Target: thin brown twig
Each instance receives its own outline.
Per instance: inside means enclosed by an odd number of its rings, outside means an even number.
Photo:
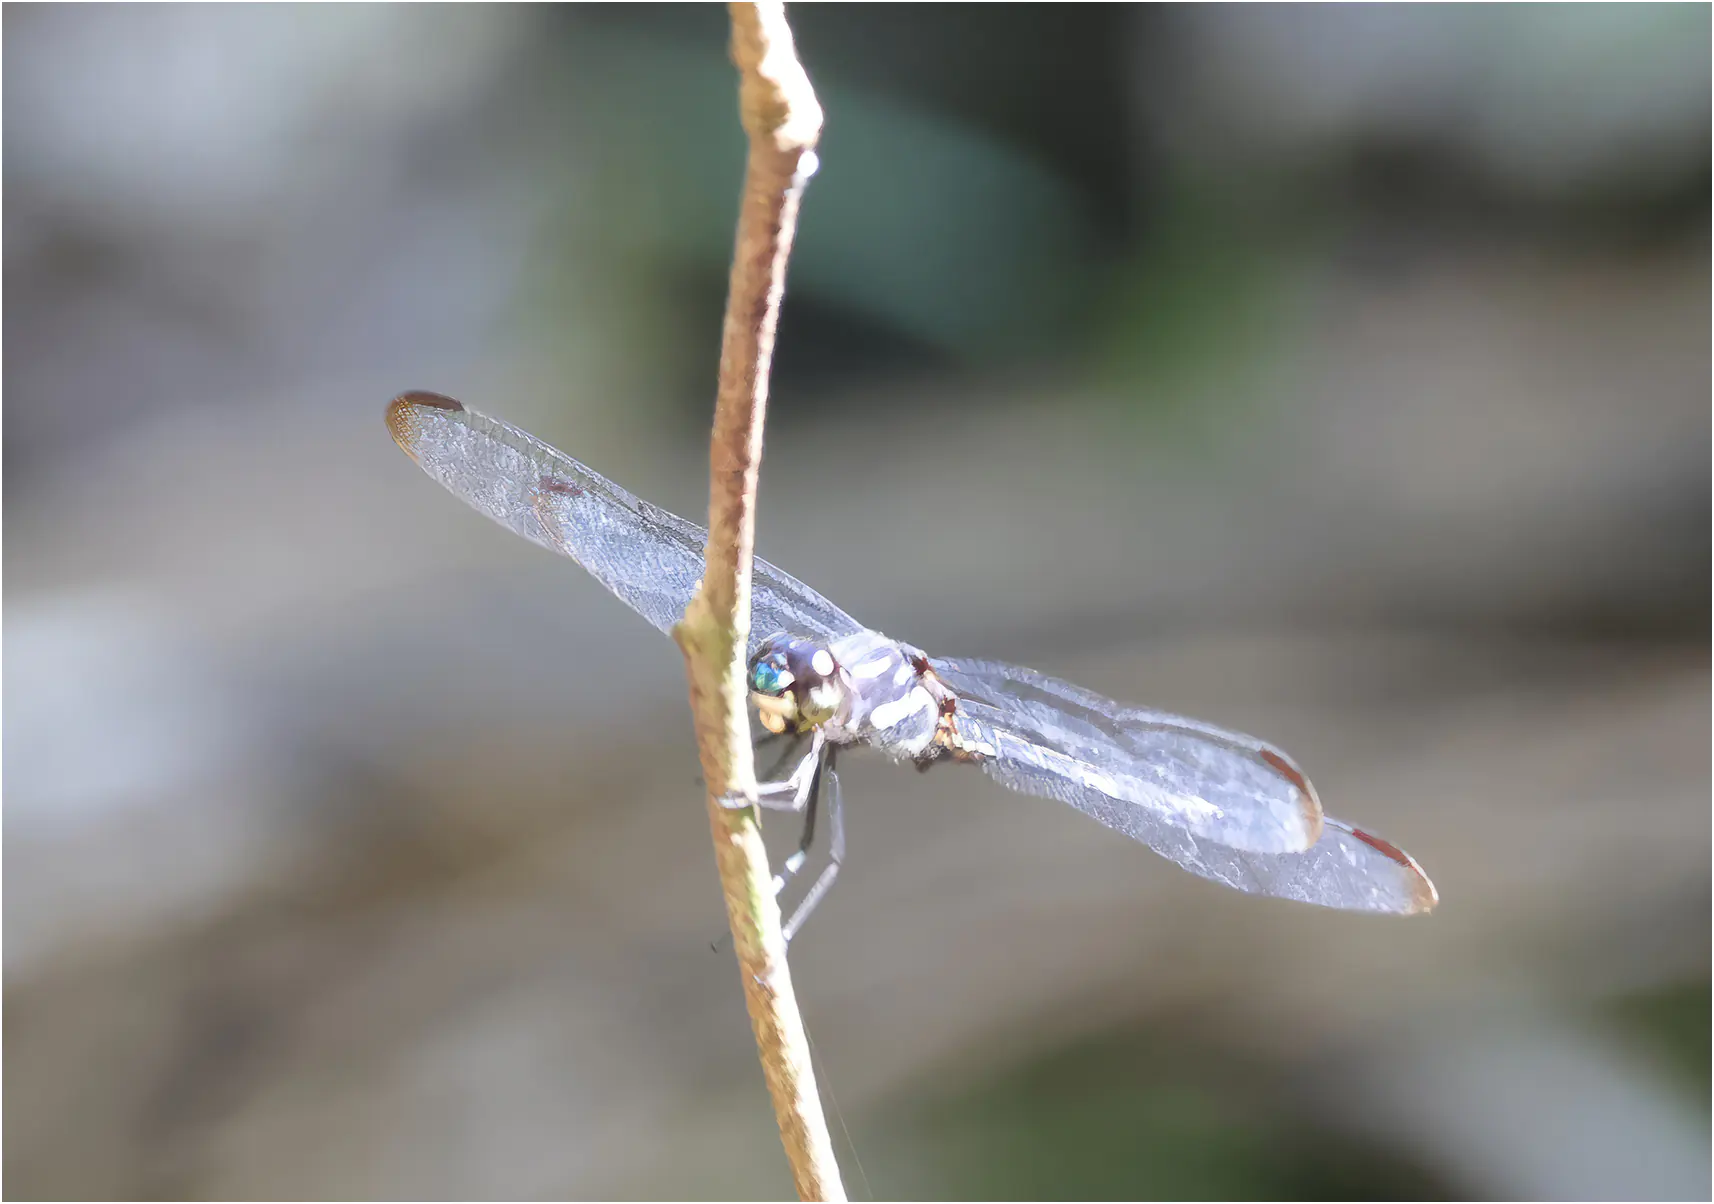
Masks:
[[[796,55],[782,4],[731,4],[732,56],[740,74],[740,110],[749,148],[724,325],[711,453],[710,517],[705,576],[673,635],[684,653],[719,873],[760,1057],[799,1196],[806,1201],[846,1199],[815,1084],[806,1032],[796,1007],[768,862],[754,808],[731,809],[721,799],[756,797],[744,682],[749,629],[756,490],[770,367],[784,280],[802,189],[813,169],[822,113]]]

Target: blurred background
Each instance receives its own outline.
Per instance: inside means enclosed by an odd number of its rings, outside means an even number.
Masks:
[[[800,6],[790,17],[828,119],[789,281],[763,474],[759,549],[869,624],[940,654],[1002,658],[1277,741],[1309,768],[1328,806],[1409,848],[1441,889],[1435,915],[1407,921],[1341,914],[1225,892],[1054,803],[1008,794],[976,774],[848,764],[848,869],[791,953],[851,1192],[870,1197],[1706,1198],[1710,1188],[1710,12],[1705,6],[1203,7]],[[723,929],[678,651],[575,568],[490,525],[427,480],[386,437],[381,408],[405,388],[439,390],[523,426],[669,510],[705,514],[708,422],[743,148],[721,7],[9,6],[4,15],[5,1192],[20,1197],[782,1197],[791,1194]]]

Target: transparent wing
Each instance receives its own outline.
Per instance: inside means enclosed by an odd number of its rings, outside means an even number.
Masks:
[[[1164,846],[1148,842],[1159,852],[1194,873],[1248,893],[1273,896],[1337,909],[1413,915],[1432,910],[1439,900],[1434,885],[1413,858],[1387,840],[1326,815],[1321,837],[1313,848],[1301,853],[1272,855],[1248,853],[1216,845],[1181,832]]]
[[[521,430],[468,409],[450,398],[422,392],[401,395],[387,409],[387,423],[395,441],[434,479],[477,510],[525,538],[570,557],[657,628],[667,632],[681,617],[703,573],[707,530],[637,498],[570,457]],[[776,630],[833,641],[863,629],[855,620],[803,583],[759,558],[754,561],[751,648]]]
[[[1322,809],[1311,784],[1285,753],[1253,738],[1182,717],[1120,704],[1071,684],[1021,667],[986,661],[932,659],[934,672],[960,697],[959,712],[996,732],[997,758],[988,771],[1014,789],[1061,800],[1156,848],[1156,829],[1174,828],[1225,846],[1257,853],[1301,852],[1313,846],[1322,833]]]
[[[1323,816],[1320,837],[1311,848],[1300,852],[1270,853],[1247,851],[1193,832],[1154,811],[1121,801],[1059,773],[1057,766],[1044,771],[1037,748],[1012,732],[999,730],[991,738],[999,755],[983,767],[998,781],[1014,789],[1067,802],[1106,825],[1135,838],[1191,872],[1239,890],[1347,910],[1410,914],[1431,910],[1439,899],[1432,883],[1412,858],[1389,842],[1329,816]]]
[[[1016,666],[977,661],[931,660],[935,673],[959,695],[960,732],[994,751],[982,767],[996,780],[1014,790],[1063,801],[1195,873],[1239,890],[1343,909],[1410,914],[1430,910],[1438,900],[1434,886],[1412,858],[1388,842],[1321,813],[1313,788],[1289,757],[1260,741],[1191,720],[1119,704],[1078,687]]]

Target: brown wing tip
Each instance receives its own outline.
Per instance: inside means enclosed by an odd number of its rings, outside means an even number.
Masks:
[[[393,406],[406,405],[422,406],[456,412],[461,412],[466,408],[456,399],[432,392],[420,391],[406,391],[393,401]]]
[[[1395,845],[1373,834],[1354,827],[1345,827],[1351,835],[1408,871],[1412,880],[1411,901],[1412,905],[1405,914],[1419,914],[1431,911],[1439,902],[1437,889],[1415,860],[1411,856]]]
[[[1320,837],[1324,823],[1323,809],[1314,787],[1298,767],[1282,754],[1270,748],[1261,748],[1260,758],[1288,781],[1297,790],[1299,809],[1309,838],[1304,848],[1312,847]]]
[[[461,413],[465,407],[455,399],[426,391],[409,391],[398,396],[388,405],[385,415],[387,426],[392,437],[400,447],[415,458],[414,444],[416,440],[415,427],[415,411],[419,408],[429,408]]]

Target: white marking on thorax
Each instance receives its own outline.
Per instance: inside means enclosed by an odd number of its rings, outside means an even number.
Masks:
[[[877,677],[885,672],[890,658],[883,656],[877,656],[865,660],[847,671],[854,677],[864,679]]]
[[[870,726],[877,731],[889,729],[913,714],[931,708],[935,705],[934,700],[924,690],[914,689],[901,698],[875,706],[869,713],[867,719]]]

